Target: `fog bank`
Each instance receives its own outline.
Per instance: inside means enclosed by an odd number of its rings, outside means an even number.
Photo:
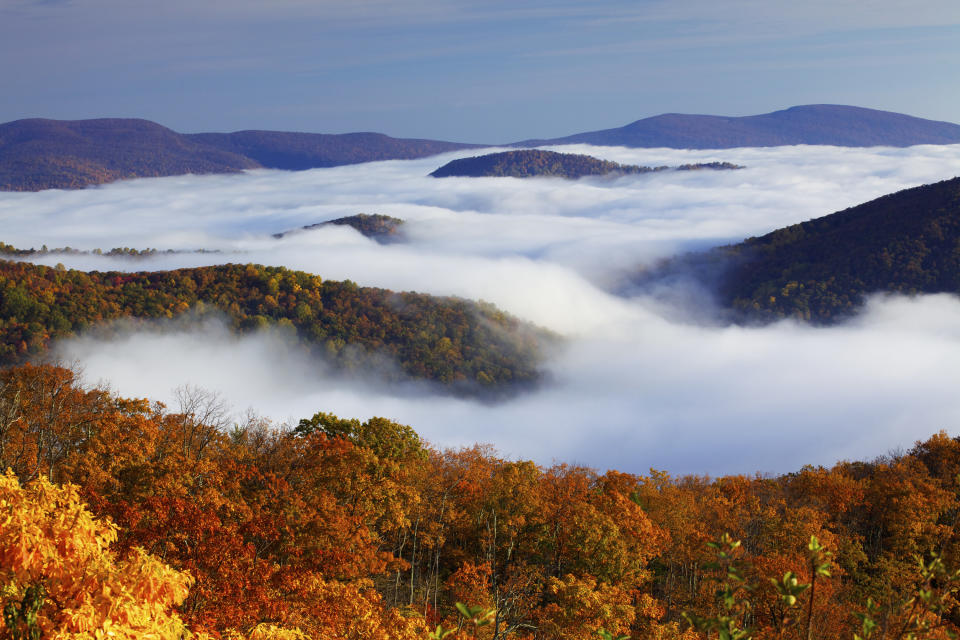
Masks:
[[[216,327],[162,334],[148,329],[107,340],[86,336],[60,344],[59,356],[82,363],[89,381],[106,380],[121,394],[171,400],[173,388],[188,382],[221,393],[239,412],[249,407],[282,423],[323,410],[362,419],[379,414],[409,424],[440,447],[490,441],[506,455],[644,472],[651,466],[677,473],[780,472],[848,457],[873,457],[942,429],[960,429],[960,401],[951,382],[960,378],[960,306],[953,296],[874,299],[860,317],[845,326],[823,329],[785,322],[762,328],[726,327],[686,319],[703,316],[697,294],[684,299],[685,309],[670,309],[648,298],[624,299],[608,292],[620,274],[677,252],[730,242],[839,210],[894,191],[960,175],[960,146],[861,149],[798,147],[712,151],[646,150],[576,146],[559,148],[631,164],[664,165],[727,161],[747,166],[745,170],[676,172],[588,180],[431,178],[426,174],[451,159],[480,152],[289,173],[262,170],[234,176],[191,176],[130,181],[80,191],[0,194],[5,242],[19,247],[156,248],[189,251],[134,259],[52,253],[35,261],[85,269],[151,270],[234,262],[280,265],[365,285],[482,299],[567,336],[569,347],[546,366],[554,385],[495,406],[410,389],[394,390],[342,379],[272,334],[237,338]],[[404,218],[405,242],[383,246],[346,227],[327,227],[273,238],[273,234],[364,211]]]
[[[488,442],[510,457],[532,458],[546,465],[556,460],[642,473],[654,467],[677,473],[724,473],[786,472],[807,464],[831,464],[840,458],[870,458],[921,439],[942,428],[955,433],[960,422],[960,405],[954,384],[960,374],[960,300],[946,295],[917,298],[874,298],[857,322],[837,328],[813,328],[788,321],[762,328],[696,326],[668,323],[635,300],[628,312],[593,335],[581,337],[547,367],[555,382],[544,389],[493,406],[454,398],[415,388],[389,389],[343,380],[273,334],[237,338],[221,327],[176,333],[142,332],[107,341],[84,338],[64,342],[58,352],[64,360],[82,362],[87,381],[107,381],[119,394],[173,401],[173,389],[187,382],[221,394],[239,412],[249,407],[275,421],[293,423],[320,410],[363,419],[381,415],[413,426],[422,436],[442,447]]]

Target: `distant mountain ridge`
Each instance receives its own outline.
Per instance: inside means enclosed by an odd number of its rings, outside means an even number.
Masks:
[[[414,159],[456,150],[494,146],[421,139],[394,138],[378,133],[323,134],[251,130],[228,133],[181,134],[149,120],[108,118],[88,120],[27,119],[0,124],[0,191],[33,191],[51,188],[77,188],[129,178],[192,174],[232,173],[255,168],[298,170],[392,159]],[[960,125],[923,119],[890,112],[840,105],[803,105],[767,114],[741,117],[665,114],[637,121],[623,127],[577,134],[561,138],[524,141],[505,146],[528,147],[584,143],[605,146],[690,148],[702,149],[807,144],[846,146],[901,146],[960,143]]]
[[[462,149],[480,147],[476,145],[421,139],[398,139],[379,133],[368,132],[339,134],[323,134],[249,130],[232,133],[211,133],[185,134],[188,140],[249,158],[263,167],[290,170],[301,170],[392,159],[414,159]]]
[[[52,188],[71,189],[129,178],[198,174],[222,174],[257,168],[308,169],[391,159],[413,159],[477,145],[417,139],[399,139],[375,133],[324,134],[248,131],[226,134],[181,134],[151,121],[138,119],[100,119],[71,121],[29,119],[0,124],[0,191],[35,191]]]
[[[710,149],[808,144],[858,147],[881,146],[903,147],[921,144],[960,144],[960,125],[924,119],[897,113],[851,106],[821,104],[798,106],[766,114],[738,117],[680,114],[664,114],[636,121],[623,127],[582,133],[559,138],[528,140],[516,143],[512,146],[534,146],[576,144],[646,148],[662,147],[671,148]]]
[[[169,129],[148,120],[130,119],[104,119],[73,121],[30,119],[0,124],[0,190],[33,191],[51,188],[76,188],[133,177],[149,177],[187,174],[232,173],[260,166],[254,161],[241,155],[197,144]]]

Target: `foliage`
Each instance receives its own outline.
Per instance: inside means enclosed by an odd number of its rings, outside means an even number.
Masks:
[[[380,214],[366,214],[362,213],[302,227],[303,230],[310,230],[332,225],[352,227],[363,235],[379,242],[384,243],[397,240],[401,235],[401,227],[405,220]],[[291,232],[274,234],[275,238],[280,238]]]
[[[401,371],[394,374],[437,381],[465,393],[505,392],[510,385],[530,384],[539,379],[538,366],[552,335],[507,315],[490,305],[459,299],[358,287],[352,282],[327,281],[307,273],[257,265],[228,265],[148,273],[90,272],[56,269],[25,263],[0,261],[0,363],[10,364],[42,352],[51,340],[120,318],[163,319],[193,314],[216,313],[224,315],[236,331],[252,331],[262,327],[284,327],[327,359],[348,370],[388,369],[383,359],[395,359]]]
[[[574,179],[586,176],[606,175],[611,173],[622,174],[630,174],[643,173],[666,169],[666,167],[653,168],[619,164],[615,162],[602,160],[587,155],[562,153],[532,149],[502,152],[454,160],[439,168],[429,175],[436,177],[467,176],[476,177],[515,177],[550,176]]]
[[[372,418],[362,423],[356,419],[341,419],[331,414],[320,412],[309,418],[301,419],[294,431],[295,435],[306,436],[319,432],[330,438],[344,438],[359,447],[369,450],[382,459],[411,463],[426,457],[427,453],[424,442],[412,428],[383,418]]]
[[[914,596],[883,612],[871,598],[867,599],[865,612],[855,614],[861,623],[862,634],[853,631],[852,640],[868,640],[879,630],[882,637],[911,640],[946,637],[954,638],[958,635],[944,617],[958,605],[952,595],[960,590],[960,570],[948,571],[938,553],[932,552],[930,562],[920,559]],[[717,593],[721,604],[720,613],[708,617],[684,611],[683,616],[693,628],[710,634],[715,631],[719,640],[749,640],[754,637],[754,630],[738,626],[756,606],[748,595],[756,591],[758,585],[745,580],[732,557],[741,544],[724,532],[719,542],[707,544],[716,551],[717,561],[706,566],[726,572],[726,577]],[[812,624],[817,578],[830,578],[830,553],[813,535],[807,547],[811,583],[801,583],[792,572],[787,572],[781,580],[770,579],[778,593],[783,609],[780,623],[776,628],[776,638],[787,637],[797,619],[792,615],[798,604],[798,596],[809,589],[807,601],[807,621],[803,637],[809,640],[814,637]],[[881,624],[878,619],[882,615],[885,621]]]
[[[77,486],[57,487],[42,477],[23,488],[9,471],[0,478],[0,581],[4,615],[0,635],[35,640],[40,637],[65,638],[113,637],[130,639],[147,637],[180,639],[186,632],[184,625],[172,609],[186,598],[192,580],[189,575],[172,570],[140,549],[133,549],[125,559],[119,560],[109,548],[117,539],[117,527],[93,516],[82,504]]]
[[[598,159],[587,155],[563,153],[534,149],[501,152],[454,160],[439,168],[429,175],[436,177],[466,176],[475,177],[512,177],[523,178],[537,176],[559,177],[573,179],[589,176],[641,174],[669,170],[667,166],[652,167],[632,165],[622,165],[615,162]],[[737,169],[742,167],[725,162],[713,162],[701,164],[687,164],[677,168],[681,170],[722,169]]]
[[[828,323],[852,314],[860,308],[868,294],[880,292],[906,294],[947,292],[960,294],[960,253],[956,250],[960,235],[960,177],[954,179],[901,191],[837,213],[780,229],[759,238],[751,238],[738,245],[721,248],[703,260],[712,261],[714,269],[727,271],[719,290],[721,302],[748,317],[767,320],[788,317]]]
[[[709,635],[715,632],[720,640],[751,640],[754,632],[743,624],[750,610],[750,602],[744,597],[751,588],[747,583],[736,555],[741,546],[741,542],[734,540],[725,532],[718,541],[708,543],[708,547],[714,550],[716,557],[715,561],[706,565],[707,568],[716,570],[719,574],[716,596],[720,607],[720,612],[713,616],[701,616],[694,613],[684,612],[683,616],[692,627]]]
[[[58,570],[69,576],[58,581],[34,566],[34,573],[0,578],[6,627],[23,638],[57,616],[66,583],[86,585],[158,575],[147,595],[174,581],[161,602],[195,633],[231,638],[375,638],[522,639],[628,637],[658,640],[699,640],[705,635],[765,639],[888,638],[944,638],[960,629],[956,566],[960,557],[960,440],[939,433],[902,455],[803,470],[777,477],[675,478],[656,470],[645,476],[503,459],[484,446],[438,452],[411,428],[383,418],[345,419],[321,411],[292,427],[276,427],[255,418],[230,426],[215,395],[185,388],[172,409],[80,386],[67,369],[28,365],[0,371],[0,466],[11,469],[4,491],[47,503],[22,509],[50,541],[66,535],[101,536],[103,543],[81,559],[68,546],[18,543],[19,525],[0,527],[0,569],[31,562],[30,549],[75,555]]]

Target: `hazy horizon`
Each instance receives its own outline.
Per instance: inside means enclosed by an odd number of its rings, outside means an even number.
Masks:
[[[901,113],[885,109],[881,109],[866,105],[845,105],[826,103],[784,105],[765,112],[756,112],[732,114],[728,113],[684,112],[663,112],[651,114],[616,124],[600,126],[594,126],[585,121],[576,129],[550,136],[524,136],[524,140],[498,138],[494,140],[451,138],[442,141],[451,143],[485,145],[491,149],[499,149],[501,145],[511,145],[525,141],[543,140],[624,127],[646,119],[667,115],[681,115],[732,118],[763,115],[770,113],[789,110],[796,107],[815,106],[832,106],[851,107],[902,115],[930,121],[951,124],[960,124],[960,118],[957,122],[927,118],[911,113]],[[94,115],[84,118],[45,118],[41,116],[28,116],[0,123],[5,124],[19,120],[40,119],[51,119],[68,122],[75,121],[112,119],[148,120],[182,134],[213,133],[237,133],[243,131],[261,131],[334,135],[365,133],[383,134],[395,138],[406,138],[384,130],[354,131],[344,131],[273,129],[255,126],[240,130],[221,129],[213,130],[200,130],[193,127],[178,129],[163,122],[151,120],[135,115],[125,116]],[[479,146],[471,153],[481,152],[483,147]],[[438,140],[437,138],[421,137],[421,139]],[[562,149],[575,145],[563,144]],[[647,149],[655,149],[658,147],[637,147]],[[696,150],[705,150],[698,146]],[[507,146],[502,149],[513,148]]]
[[[847,5],[826,0],[789,4],[750,0],[711,2],[536,0],[519,5],[501,0],[417,0],[410,2],[326,0],[238,0],[201,3],[171,0],[160,6],[109,0],[8,0],[0,5],[0,80],[6,90],[0,100],[0,122],[32,117],[79,119],[98,117],[142,117],[185,133],[253,129],[333,133],[377,131],[400,137],[500,144],[530,138],[550,138],[618,126],[666,112],[737,116],[761,114],[801,104],[846,104],[903,113],[934,120],[960,122],[960,88],[951,82],[960,50],[960,5],[950,0],[920,0],[907,4],[885,0]]]

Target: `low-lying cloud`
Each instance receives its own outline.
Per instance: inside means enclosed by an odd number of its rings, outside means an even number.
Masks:
[[[142,331],[107,341],[83,338],[63,342],[57,353],[65,361],[82,363],[88,382],[106,381],[120,394],[155,398],[175,405],[173,388],[188,383],[218,393],[239,411],[249,408],[278,422],[292,423],[319,410],[364,418],[380,415],[414,426],[427,440],[447,447],[488,441],[508,456],[534,459],[546,465],[556,460],[643,473],[652,467],[679,473],[723,473],[784,472],[808,464],[830,464],[838,459],[871,457],[930,435],[938,429],[956,430],[960,416],[955,384],[960,369],[960,299],[944,295],[915,299],[875,298],[854,324],[820,329],[788,322],[762,328],[710,327],[669,323],[634,300],[628,315],[610,323],[605,331],[578,339],[548,367],[554,377],[552,385],[493,406],[440,395],[421,388],[391,388],[343,379],[272,333],[237,338],[215,324],[187,332]]]
[[[136,332],[106,341],[87,337],[62,343],[61,357],[82,362],[90,381],[107,380],[122,394],[171,399],[171,389],[187,382],[222,393],[239,410],[249,407],[278,421],[293,421],[320,410],[364,418],[379,414],[410,424],[439,446],[491,442],[506,454],[548,463],[554,459],[640,472],[652,467],[695,473],[784,471],[846,457],[871,457],[960,423],[960,403],[951,384],[960,373],[960,303],[952,296],[873,300],[862,316],[847,325],[826,329],[782,323],[762,328],[724,327],[675,319],[691,317],[646,298],[623,299],[606,290],[620,274],[677,252],[733,241],[839,210],[896,190],[960,175],[960,146],[859,149],[799,147],[713,151],[643,150],[576,146],[563,148],[630,164],[670,165],[721,160],[748,166],[740,171],[671,172],[598,180],[428,178],[427,174],[456,155],[291,173],[259,171],[237,176],[181,177],[131,181],[82,191],[0,195],[0,215],[6,220],[3,241],[19,247],[214,249],[221,253],[181,253],[129,259],[84,255],[48,255],[36,261],[87,269],[148,270],[233,262],[281,265],[366,285],[483,299],[570,337],[568,348],[548,365],[553,385],[496,406],[342,380],[275,336],[236,338],[212,328],[174,333]],[[386,214],[406,219],[406,243],[380,245],[345,227],[329,227],[273,239],[271,234],[358,212]]]

